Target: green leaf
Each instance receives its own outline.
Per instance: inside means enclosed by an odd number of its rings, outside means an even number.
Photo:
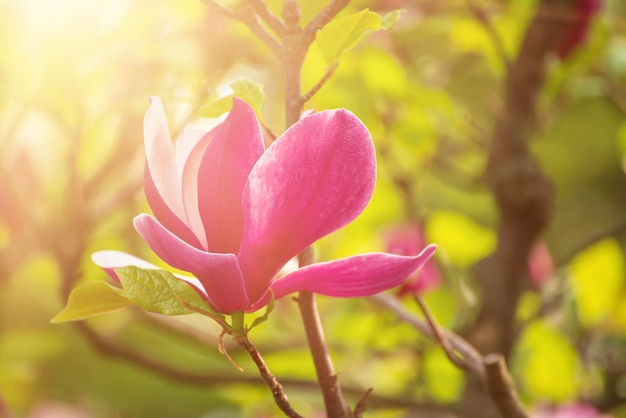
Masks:
[[[214,312],[202,297],[187,283],[177,278],[170,272],[163,270],[142,269],[132,266],[115,269],[122,284],[122,289],[118,292],[134,304],[148,311],[168,315],[179,315],[193,313],[193,311],[183,306],[179,300],[183,301],[188,305],[203,311]]]
[[[260,84],[247,79],[243,79],[232,82],[230,86],[233,90],[235,96],[247,102],[253,109],[258,119],[262,121],[262,108],[265,98],[262,84]]]
[[[87,319],[91,317],[116,311],[132,304],[129,300],[117,293],[117,290],[104,282],[94,282],[81,285],[73,289],[69,296],[68,303],[62,311],[50,320],[51,323],[57,323]]]
[[[232,106],[232,97],[235,96],[243,100],[252,107],[258,119],[262,122],[262,108],[265,98],[262,85],[247,79],[235,80],[230,84],[233,94],[221,98],[206,105],[202,106],[199,110],[199,114],[204,117],[211,118],[215,118],[230,111]]]
[[[334,19],[317,32],[316,39],[319,48],[323,55],[327,65],[332,65],[335,60],[344,52],[354,47],[366,33],[380,29],[381,25],[381,16],[366,9],[358,13],[345,17]]]
[[[624,278],[625,269],[623,256],[620,246],[615,239],[605,239],[586,249],[577,255],[571,263],[571,284],[574,294],[579,319],[582,325],[588,327],[594,326],[606,319],[618,302]]]
[[[407,10],[401,9],[397,9],[389,12],[382,16],[381,23],[381,29],[389,30],[395,26],[399,20],[401,16]]]
[[[216,118],[220,116],[225,113],[229,112],[232,106],[232,95],[229,95],[203,106],[199,110],[199,115],[208,118]]]

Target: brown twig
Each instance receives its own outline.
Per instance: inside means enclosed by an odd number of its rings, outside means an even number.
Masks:
[[[475,17],[478,22],[482,25],[495,48],[496,52],[504,64],[507,69],[510,69],[511,63],[503,43],[502,39],[493,25],[486,11],[472,0],[466,0],[466,4],[468,8]]]
[[[462,369],[467,371],[471,370],[469,365],[465,360],[457,355],[448,338],[439,326],[434,317],[420,296],[414,294],[414,298],[423,313],[437,340],[443,349],[447,357],[453,364]]]
[[[357,403],[354,409],[353,414],[354,418],[362,418],[363,413],[366,411],[366,403],[368,398],[372,392],[374,388],[368,388],[368,389],[362,396]]]
[[[282,386],[275,377],[269,370],[264,360],[257,349],[249,340],[245,332],[233,337],[234,341],[248,353],[258,369],[262,378],[270,389],[273,395],[276,405],[284,412],[286,416],[294,418],[304,418],[292,408],[283,390]]]
[[[261,0],[251,0],[252,6],[254,10],[258,15],[278,36],[283,37],[285,30],[285,26],[283,22],[269,9],[265,1]]]
[[[503,356],[499,354],[489,354],[484,357],[484,363],[486,374],[486,384],[489,392],[493,400],[503,417],[508,418],[528,418],[529,416],[524,410],[520,400],[515,389],[513,381],[507,369],[505,360]]]
[[[434,330],[428,323],[418,318],[412,313],[406,309],[396,297],[386,294],[378,294],[368,298],[373,302],[389,310],[400,320],[407,323],[420,332],[433,340],[437,340]],[[469,370],[484,380],[484,374],[485,374],[482,357],[469,343],[459,336],[449,331],[440,329],[453,350],[461,354]]]
[[[338,61],[334,61],[332,65],[328,67],[325,73],[319,81],[305,94],[301,97],[301,101],[303,104],[309,101],[324,85],[332,76],[338,66]]]
[[[299,292],[297,300],[309,347],[315,366],[318,380],[323,396],[328,416],[332,418],[346,417],[347,418],[351,416],[350,410],[343,397],[341,387],[339,384],[338,377],[334,369],[330,355],[327,349],[314,295],[309,292]],[[310,247],[298,256],[299,266],[303,267],[313,262],[313,252]]]
[[[230,18],[241,22],[247,25],[252,32],[279,57],[281,56],[281,45],[262,25],[258,15],[257,15],[252,7],[246,7],[241,11],[235,11],[227,8],[220,4],[215,0],[203,0],[205,4],[213,7],[220,13]]]

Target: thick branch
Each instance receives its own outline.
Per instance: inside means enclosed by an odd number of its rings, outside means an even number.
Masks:
[[[528,418],[528,414],[524,410],[520,400],[516,392],[513,381],[506,367],[506,363],[503,356],[498,354],[490,354],[484,357],[484,363],[486,374],[486,384],[490,394],[502,416],[508,418]]]
[[[350,0],[331,0],[331,2],[317,15],[312,19],[303,31],[304,39],[307,46],[313,41],[318,30],[320,29],[328,23],[344,8],[350,3]]]

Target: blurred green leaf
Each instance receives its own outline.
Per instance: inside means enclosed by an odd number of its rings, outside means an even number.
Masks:
[[[156,270],[142,269],[132,266],[115,269],[122,284],[122,289],[118,292],[134,304],[148,311],[168,315],[179,315],[193,313],[193,311],[183,306],[179,299],[191,306],[204,311],[212,312],[212,309],[192,287],[169,272],[164,270]]]
[[[425,353],[423,360],[423,372],[424,378],[428,386],[428,390],[430,394],[436,401],[449,403],[457,400],[461,393],[465,381],[463,372],[450,362],[446,355],[439,346]]]
[[[317,32],[316,41],[323,55],[327,65],[329,66],[343,53],[354,47],[366,33],[380,29],[381,25],[381,16],[366,9],[349,16],[338,18],[333,20]]]
[[[73,289],[69,296],[68,302],[65,308],[58,314],[49,321],[52,323],[57,323],[87,319],[91,317],[116,311],[133,304],[129,300],[122,296],[112,287],[104,282],[94,282],[80,285]]]
[[[615,306],[619,298],[621,288],[624,281],[624,261],[621,246],[613,239],[605,239],[579,253],[570,264],[571,274],[570,282],[575,295],[577,312],[582,325],[588,327],[596,325],[605,319]]]
[[[437,243],[441,252],[445,252],[452,263],[463,267],[468,266],[489,254],[495,249],[496,242],[495,231],[481,226],[468,217],[457,212],[445,211],[439,211],[433,213],[429,218],[426,225],[426,234],[428,242]]]
[[[575,349],[569,341],[556,330],[548,325],[545,321],[541,320],[529,325],[521,337],[513,362],[513,369],[516,375],[521,377],[523,384],[522,389],[532,396],[540,399],[558,402],[570,399],[576,394],[579,384],[580,363]]]
[[[199,114],[204,117],[211,118],[216,118],[225,113],[229,112],[232,106],[232,98],[235,96],[243,100],[252,107],[258,119],[262,121],[262,107],[265,99],[265,95],[261,84],[252,81],[248,79],[241,79],[233,82],[229,85],[233,89],[233,94],[221,98],[199,108]]]
[[[401,9],[397,9],[389,12],[383,15],[381,19],[381,29],[388,30],[392,28],[396,25],[399,20],[401,16],[407,10]]]

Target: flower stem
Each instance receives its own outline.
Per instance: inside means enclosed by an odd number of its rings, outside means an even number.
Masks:
[[[263,379],[272,392],[276,405],[283,411],[286,416],[294,418],[303,418],[303,416],[297,413],[291,406],[286,395],[283,390],[282,386],[275,377],[269,370],[265,362],[255,346],[249,341],[245,332],[240,332],[233,336],[233,340],[241,347],[246,350],[256,365]]]
[[[309,292],[299,292],[298,299],[298,303],[309,347],[314,363],[316,369],[317,377],[324,399],[327,414],[329,418],[348,418],[352,416],[350,409],[344,400],[341,388],[329,354],[325,343],[323,330],[318,312],[314,293]],[[299,254],[298,258],[300,267],[303,267],[313,262],[313,249],[309,247]]]

